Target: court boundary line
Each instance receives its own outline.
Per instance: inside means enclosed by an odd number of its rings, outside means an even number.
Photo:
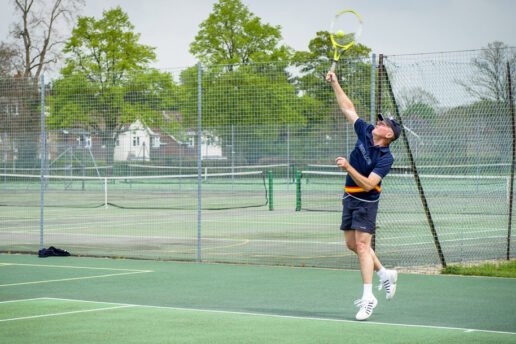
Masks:
[[[97,312],[111,310],[129,308],[136,306],[119,304],[119,305],[111,307],[99,308],[83,310],[72,311],[64,312],[53,313],[34,315],[30,316],[18,317],[14,318],[0,319],[0,323],[5,322],[23,320],[28,320],[49,317],[60,316],[65,315],[78,314],[92,312]],[[32,301],[36,300],[49,299],[44,297],[43,298],[29,299],[17,300],[13,302],[20,301]],[[6,302],[0,302],[1,304]]]
[[[341,319],[318,317],[310,317],[286,315],[267,313],[246,312],[240,311],[218,310],[211,309],[191,308],[168,306],[159,306],[109,302],[62,298],[46,297],[40,298],[41,299],[74,302],[81,302],[99,304],[107,304],[132,307],[148,308],[181,311],[235,315],[239,315],[263,317],[268,317],[286,319],[306,320],[336,322],[355,324],[367,324],[383,326],[392,326],[414,328],[461,331],[465,333],[484,333],[501,334],[516,335],[516,332],[499,331],[467,328],[453,327],[425,325],[377,322],[371,321],[361,322],[354,320]]]
[[[99,275],[76,277],[65,278],[59,279],[34,281],[14,283],[4,284],[0,284],[0,288],[4,287],[8,287],[26,285],[49,283],[71,281],[110,277],[155,272],[151,270],[140,270],[128,269],[108,268],[90,267],[78,266],[58,265],[36,264],[10,263],[1,263],[1,267],[10,266],[19,266],[42,267],[71,269],[97,270],[121,271],[123,272],[108,274]]]
[[[84,266],[62,265],[42,264],[36,264],[16,263],[0,262],[1,265],[9,266],[10,265],[20,266],[43,267],[63,268],[74,269],[97,270],[123,271],[128,272],[154,272],[151,270],[125,269],[117,268],[90,267]]]
[[[13,303],[20,302],[33,301],[42,299],[42,297],[38,297],[38,298],[19,299],[10,300],[0,301],[0,305],[2,304]]]

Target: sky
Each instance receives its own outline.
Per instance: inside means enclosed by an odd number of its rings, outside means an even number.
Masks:
[[[317,31],[329,30],[331,19],[339,9],[354,9],[360,13],[364,19],[364,23],[361,42],[372,49],[374,53],[392,55],[480,49],[492,41],[501,41],[510,46],[516,46],[516,21],[512,18],[516,12],[516,1],[511,0],[331,0],[241,0],[253,14],[260,18],[263,23],[281,27],[283,43],[297,50],[307,50],[309,41],[315,37]],[[198,60],[189,53],[189,47],[199,30],[199,25],[210,15],[217,0],[86,0],[86,4],[80,15],[100,18],[104,10],[119,6],[127,13],[137,32],[141,33],[141,43],[155,47],[158,61],[153,66],[163,69],[179,68],[194,65]],[[13,22],[13,7],[9,0],[0,0],[0,40],[8,41],[9,25]]]

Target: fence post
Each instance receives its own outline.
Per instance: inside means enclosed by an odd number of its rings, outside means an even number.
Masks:
[[[47,168],[46,170],[47,160],[46,134],[45,113],[45,90],[44,75],[41,75],[40,80],[40,95],[41,99],[40,108],[40,125],[41,129],[40,140],[41,138],[40,147],[40,213],[40,249],[44,248],[44,196],[46,184],[46,176]]]
[[[370,123],[373,124],[376,122],[375,109],[376,108],[375,103],[375,83],[376,61],[376,55],[377,54],[373,53],[371,59],[371,71],[370,92]]]
[[[383,61],[383,54],[379,54],[379,60],[377,70],[378,75],[377,77],[376,84],[377,88],[375,96],[376,101],[375,104],[376,111],[373,123],[376,122],[376,116],[381,113],[382,113],[382,90],[383,68],[384,68]]]
[[[511,238],[512,224],[512,220],[514,184],[515,163],[516,157],[516,134],[515,113],[513,97],[512,92],[512,88],[511,71],[510,64],[511,63],[507,62],[507,79],[509,108],[511,117],[512,127],[512,146],[511,169],[510,175],[509,194],[509,210],[507,244],[506,260],[510,260]]]
[[[197,140],[197,195],[198,199],[197,214],[197,262],[202,262],[201,246],[202,232],[202,223],[201,225],[202,217],[202,146],[201,148],[202,140],[202,65],[200,62],[198,65],[198,115]]]

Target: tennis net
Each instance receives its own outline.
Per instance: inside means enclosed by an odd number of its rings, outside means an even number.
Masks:
[[[506,176],[421,174],[420,179],[432,212],[444,214],[505,214],[508,210],[510,195],[510,177]],[[342,208],[343,186],[345,182],[346,173],[342,172],[318,171],[298,171],[297,175],[296,210],[302,210],[340,212]],[[418,191],[413,174],[389,174],[382,183],[382,211],[387,211],[393,214],[410,214],[422,212]]]
[[[113,206],[121,208],[140,209],[198,209],[199,205],[202,209],[211,210],[266,206],[269,201],[266,173],[262,171],[248,171],[235,173],[212,173],[208,176],[203,174],[186,174],[143,176],[122,176],[100,177],[56,175],[47,175],[43,178],[38,175],[16,174],[0,174],[0,205],[7,206],[40,206],[42,191],[44,198],[44,207],[88,208]],[[202,189],[199,194],[199,183]]]

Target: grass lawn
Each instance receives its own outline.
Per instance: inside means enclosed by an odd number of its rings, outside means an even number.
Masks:
[[[465,275],[485,276],[496,277],[516,278],[516,260],[509,261],[504,261],[493,263],[485,263],[477,265],[452,265],[448,266],[440,271],[444,274]]]

